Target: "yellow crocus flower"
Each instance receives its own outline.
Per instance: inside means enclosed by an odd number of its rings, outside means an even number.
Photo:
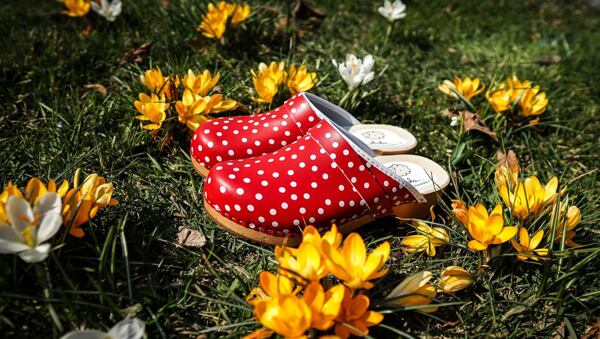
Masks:
[[[152,93],[160,96],[164,95],[168,101],[176,97],[177,93],[177,86],[179,86],[179,77],[172,78],[171,76],[164,77],[160,68],[157,67],[146,71],[140,76],[140,80],[143,85]]]
[[[342,236],[339,232],[336,225],[333,223],[331,229],[325,233],[322,237],[317,229],[311,225],[307,226],[303,231],[303,243],[310,243],[314,245],[318,249],[322,250],[323,244],[326,242],[334,248],[339,248],[342,242]]]
[[[387,298],[391,299],[388,304],[399,307],[404,307],[428,305],[436,298],[437,294],[436,288],[428,282],[434,277],[430,271],[421,271],[407,278],[394,288]],[[420,311],[428,313],[434,312],[437,310],[437,306],[426,306],[417,309]]]
[[[327,243],[323,243],[323,252],[327,259],[327,266],[332,274],[344,282],[344,284],[354,290],[363,288],[368,290],[375,285],[369,281],[383,276],[387,273],[387,269],[381,270],[389,255],[390,249],[389,243],[385,242],[380,245],[367,256],[366,248],[362,237],[356,233],[351,233],[344,241],[342,246],[338,248],[331,246]]]
[[[185,89],[181,101],[176,101],[175,107],[178,114],[178,119],[180,123],[185,124],[190,130],[195,131],[199,125],[207,121],[209,117],[202,114],[205,110],[207,104],[201,96],[193,93],[190,89]]]
[[[299,92],[304,92],[309,90],[313,88],[317,81],[317,76],[316,72],[308,72],[306,65],[302,65],[296,69],[296,65],[291,65],[288,71],[288,76],[287,85],[289,92],[293,95]]]
[[[540,115],[545,112],[546,108],[548,104],[548,100],[544,92],[539,92],[539,86],[535,86],[534,88],[530,88],[525,91],[519,103],[521,110],[521,114],[526,117],[531,116],[535,116]]]
[[[539,261],[543,257],[548,256],[549,252],[548,248],[537,248],[542,240],[544,233],[542,229],[537,232],[530,238],[529,234],[525,228],[521,227],[519,231],[519,244],[515,240],[511,240],[512,245],[518,253],[517,255],[517,259],[524,261],[531,259],[535,261]]]
[[[531,87],[531,81],[527,80],[521,82],[516,75],[512,75],[511,77],[507,79],[505,83],[507,87],[511,90],[511,104],[521,99],[523,93]]]
[[[286,82],[287,76],[285,69],[285,64],[282,60],[281,62],[271,62],[268,66],[264,63],[260,63],[257,71],[251,70],[252,77],[255,90],[258,96],[254,101],[260,103],[272,103],[273,99],[277,94],[280,86]]]
[[[232,26],[236,26],[247,19],[249,17],[251,10],[249,4],[237,4],[221,1],[216,6],[211,3],[208,4],[207,13],[202,16],[202,21],[199,28],[205,37],[221,40],[226,30],[228,21]]]
[[[438,86],[438,89],[447,95],[454,98],[458,98],[457,93],[458,93],[468,100],[479,94],[484,90],[485,86],[480,86],[480,78],[475,78],[465,77],[464,80],[457,76],[456,76],[453,83],[448,80],[444,80],[442,84]]]
[[[325,292],[322,285],[318,282],[313,282],[305,288],[302,298],[307,304],[311,310],[311,326],[319,330],[327,330],[333,326],[335,320],[339,315],[345,293],[345,287],[342,285],[335,285]]]
[[[459,200],[452,200],[452,205],[451,203],[452,211],[452,212],[457,218],[466,228],[468,224],[468,211],[463,201]]]
[[[190,68],[187,73],[183,78],[183,85],[185,89],[190,90],[194,94],[201,96],[205,96],[215,87],[218,82],[220,78],[220,74],[218,71],[213,77],[209,70],[204,70],[201,74],[196,75]]]
[[[199,28],[204,36],[210,38],[221,40],[226,30],[226,26],[229,18],[230,12],[230,7],[223,1],[215,5],[209,2],[207,13],[202,16],[202,21]]]
[[[581,221],[581,212],[579,208],[575,206],[569,206],[566,212],[566,219],[564,215],[566,207],[562,206],[559,215],[559,220],[558,225],[555,232],[555,242],[560,242],[562,239],[564,233],[565,233],[565,237],[564,241],[567,246],[572,247],[578,247],[583,246],[572,240],[576,235],[574,229]],[[553,224],[553,220],[551,220],[551,224]],[[566,231],[564,230],[566,227]]]
[[[299,291],[294,289],[294,282],[287,277],[282,275],[274,275],[273,273],[266,271],[262,271],[259,275],[259,287],[253,289],[247,297],[246,299],[249,304],[254,305],[259,301],[280,297],[278,296],[282,295],[295,294]]]
[[[467,226],[468,232],[473,239],[468,244],[469,248],[475,251],[479,251],[486,250],[489,245],[497,245],[506,242],[515,236],[517,232],[517,228],[513,226],[504,226],[504,219],[501,205],[499,203],[495,208],[490,215],[482,204],[476,204],[478,205],[469,207],[468,212],[469,221]]]
[[[345,287],[345,291],[340,312],[336,320],[335,331],[337,338],[347,339],[350,335],[361,336],[366,336],[369,332],[368,328],[376,325],[382,322],[385,317],[380,313],[369,310],[370,302],[369,298],[363,294],[353,296],[351,290]]]
[[[4,224],[9,224],[9,219],[6,210],[6,204],[10,196],[15,196],[19,198],[24,199],[23,195],[20,191],[18,187],[9,181],[7,185],[4,187],[3,191],[0,195],[0,221],[6,223]]]
[[[91,5],[90,0],[64,0],[63,2],[67,10],[62,13],[72,17],[82,17],[86,15],[90,11]]]
[[[276,298],[260,301],[256,303],[253,314],[256,319],[264,326],[282,336],[288,338],[296,338],[303,337],[306,331],[311,327],[312,319],[312,313],[310,308],[306,301],[292,294],[281,295]]]
[[[321,249],[310,243],[304,243],[303,241],[297,249],[291,250],[287,248],[276,247],[275,252],[275,256],[279,263],[281,272],[301,280],[313,281],[317,281],[324,277],[329,273],[326,262],[321,255]]]
[[[214,94],[212,95],[203,97],[204,102],[205,100],[206,106],[204,112],[207,115],[215,113],[219,113],[235,109],[238,105],[237,101],[230,99],[223,99],[222,94]]]
[[[544,207],[548,206],[555,201],[558,195],[557,190],[558,180],[555,176],[543,187],[536,176],[532,176],[522,181],[518,181],[514,187],[510,188],[506,185],[501,184],[498,188],[502,198],[511,211],[511,213],[521,219],[525,219],[531,215],[535,215],[544,211]]]
[[[182,100],[176,102],[175,107],[178,114],[178,118],[179,122],[185,124],[190,130],[195,131],[197,127],[211,118],[210,114],[214,113],[218,113],[235,109],[238,104],[235,100],[227,99],[224,101],[221,94],[214,94],[210,96],[202,96],[195,94],[190,90],[186,88],[182,97]]]
[[[448,293],[454,293],[464,289],[472,285],[474,281],[471,275],[468,271],[463,268],[459,266],[449,266],[444,268],[442,272],[439,284],[443,292]]]
[[[163,122],[166,118],[166,111],[170,105],[165,102],[165,97],[163,93],[159,98],[155,93],[149,96],[144,93],[139,93],[139,101],[135,101],[135,106],[140,115],[136,116],[136,119],[151,122],[151,124],[143,125],[143,129],[154,130],[161,128]]]
[[[435,256],[436,252],[435,248],[449,243],[449,236],[445,228],[441,227],[432,227],[423,222],[414,222],[414,226],[419,234],[406,236],[402,241],[402,250],[406,253],[412,253],[425,251],[430,256]]]
[[[47,186],[38,178],[31,178],[28,183],[25,190],[25,199],[29,201],[31,205],[35,205],[39,200],[42,196],[49,192],[57,192],[61,198],[65,196],[69,186],[68,181],[65,180],[64,179],[58,191],[54,180],[50,179]]]
[[[511,107],[513,102],[511,99],[512,93],[511,89],[502,87],[494,91],[486,93],[486,97],[488,101],[494,110],[495,112],[499,113],[507,110]]]
[[[87,176],[80,188],[79,183],[80,170],[78,168],[73,180],[73,187],[65,195],[63,199],[63,221],[65,225],[70,225],[70,234],[78,238],[84,237],[85,233],[81,227],[84,224],[88,223],[90,219],[94,218],[100,208],[117,205],[118,201],[112,197],[113,189],[113,183],[107,183],[105,178],[94,173]]]
[[[249,5],[247,4],[232,4],[229,6],[233,6],[231,22],[232,25],[235,26],[246,20],[250,16],[251,10]]]
[[[510,188],[515,188],[519,181],[520,168],[518,164],[513,164],[511,165],[504,163],[498,166],[495,172],[495,182],[497,187],[507,186]]]

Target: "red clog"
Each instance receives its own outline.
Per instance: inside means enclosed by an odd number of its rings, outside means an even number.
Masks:
[[[211,217],[228,231],[262,243],[292,245],[299,242],[303,228],[307,225],[314,225],[321,231],[325,231],[334,223],[338,224],[341,232],[346,233],[372,220],[394,214],[405,218],[426,215],[431,205],[437,201],[437,195],[449,182],[449,176],[441,167],[430,160],[412,155],[377,156],[366,145],[344,129],[325,119],[307,131],[304,137],[273,153],[251,158],[222,162],[213,167],[208,176],[204,188],[205,208]]]
[[[246,158],[271,153],[299,139],[312,127],[324,119],[328,119],[343,127],[368,144],[380,154],[396,154],[407,153],[416,147],[416,139],[407,131],[398,127],[383,125],[363,125],[349,113],[341,108],[323,99],[308,93],[300,93],[290,98],[281,106],[271,111],[255,115],[213,119],[201,125],[195,132],[191,142],[191,156],[194,167],[201,175],[206,176],[208,172],[216,163],[229,160]]]

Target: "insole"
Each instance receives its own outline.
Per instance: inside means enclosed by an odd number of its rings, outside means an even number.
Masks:
[[[415,155],[386,155],[376,157],[375,160],[379,161],[396,175],[401,177],[410,183],[422,194],[427,194],[442,190],[449,184],[450,179],[448,173],[439,165],[433,161],[427,158]]]
[[[358,124],[349,128],[349,132],[367,145],[376,152],[382,154],[390,154],[405,153],[409,152],[415,148],[417,143],[416,139],[411,133],[404,129],[395,126],[375,124]]]

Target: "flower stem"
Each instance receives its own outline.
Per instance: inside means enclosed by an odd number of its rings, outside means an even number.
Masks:
[[[42,262],[35,265],[35,269],[38,281],[38,283],[42,286],[43,290],[44,299],[48,300],[52,298],[52,289],[47,261]],[[47,305],[49,314],[53,321],[56,328],[59,333],[63,333],[64,329],[61,322],[59,317],[54,308],[52,304],[48,302]]]
[[[393,30],[394,26],[394,22],[390,22],[387,28],[385,37],[381,48],[382,51],[386,46],[388,42],[391,37]]]

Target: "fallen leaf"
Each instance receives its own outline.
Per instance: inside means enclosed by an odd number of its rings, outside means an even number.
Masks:
[[[107,91],[106,87],[100,84],[96,83],[97,84],[87,84],[83,86],[87,89],[92,89],[102,94],[103,95],[107,95]]]
[[[481,133],[485,134],[493,138],[496,138],[496,133],[492,131],[486,126],[484,122],[479,116],[480,115],[467,111],[462,111],[458,114],[460,114],[462,118],[465,131],[477,131]]]
[[[457,52],[456,48],[452,47],[448,47],[447,50],[450,54],[455,54]]]
[[[585,332],[581,337],[581,339],[585,339],[600,338],[600,318],[598,318],[595,323],[588,327]]]
[[[177,243],[182,246],[195,247],[202,248],[206,243],[206,237],[199,231],[195,230],[185,227],[180,227],[179,231],[177,235]]]
[[[119,62],[120,66],[126,63],[139,63],[143,61],[142,55],[143,57],[143,55],[148,53],[150,49],[152,44],[151,42],[146,42],[148,43],[144,43],[138,47],[125,53],[123,57]]]

